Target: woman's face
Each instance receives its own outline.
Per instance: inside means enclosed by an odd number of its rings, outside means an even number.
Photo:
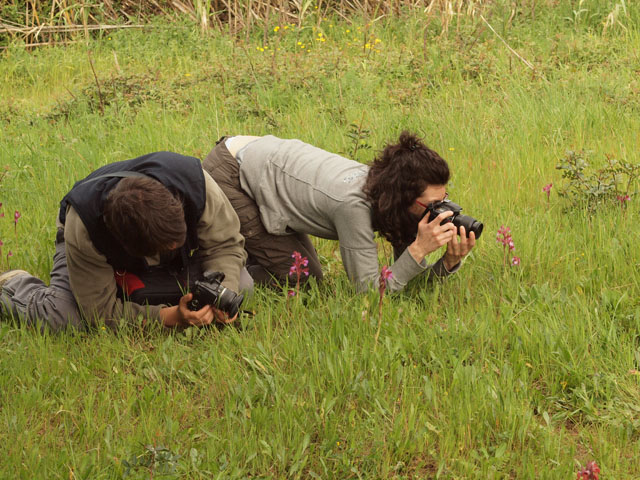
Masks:
[[[443,201],[447,196],[446,185],[428,185],[426,189],[422,193],[409,208],[409,212],[419,217],[421,217],[427,207],[431,204]]]

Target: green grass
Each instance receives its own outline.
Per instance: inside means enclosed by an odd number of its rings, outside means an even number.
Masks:
[[[0,164],[9,166],[0,188],[4,218],[0,218],[3,263],[49,278],[58,202],[75,181],[100,165],[163,149],[204,157],[222,134],[269,134],[297,138],[352,157],[352,123],[368,131],[354,157],[364,162],[405,127],[417,131],[450,162],[453,173],[449,195],[485,225],[485,234],[459,273],[441,285],[414,284],[406,292],[385,298],[380,337],[376,343],[378,294],[356,295],[348,284],[335,242],[315,240],[327,274],[325,284],[287,302],[284,295],[259,289],[250,305],[258,312],[238,329],[188,331],[183,335],[135,327],[81,334],[42,335],[24,326],[0,322],[0,478],[155,478],[168,471],[168,478],[334,478],[569,479],[590,459],[599,462],[602,480],[640,478],[640,299],[638,197],[634,195],[625,211],[613,206],[590,216],[556,195],[563,182],[555,166],[568,150],[592,150],[595,163],[604,163],[605,153],[638,164],[640,120],[639,88],[640,10],[628,2],[624,26],[602,34],[602,23],[615,2],[583,2],[588,11],[576,20],[570,1],[537,12],[535,21],[525,8],[508,24],[509,8],[484,15],[509,44],[537,68],[533,73],[478,19],[464,18],[441,37],[437,19],[429,25],[423,43],[423,18],[383,19],[372,25],[326,20],[320,30],[270,29],[266,44],[261,29],[246,44],[216,33],[204,36],[188,25],[159,24],[145,31],[124,31],[97,38],[88,45],[100,83],[104,115],[84,44],[28,52],[15,45],[0,60]],[[502,223],[511,227],[521,267],[505,267],[495,233]],[[541,188],[553,181],[550,203]],[[381,242],[381,264],[391,250]],[[14,233],[13,211],[23,214]]]

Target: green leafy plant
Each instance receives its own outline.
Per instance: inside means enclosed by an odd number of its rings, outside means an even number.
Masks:
[[[352,123],[350,124],[349,129],[347,135],[352,141],[352,145],[351,149],[349,153],[350,158],[355,159],[357,154],[359,150],[364,150],[373,148],[367,141],[371,134],[370,130],[364,129],[362,127],[362,121],[359,125]]]
[[[576,152],[570,150],[555,168],[561,170],[565,184],[558,189],[558,194],[570,201],[572,207],[583,207],[592,213],[601,206],[612,206],[620,203],[620,198],[631,198],[636,192],[635,184],[640,174],[640,165],[618,160],[607,154],[605,166],[598,168],[592,167],[587,160],[592,153],[584,151]]]
[[[123,460],[122,463],[125,468],[123,476],[127,477],[137,470],[148,470],[151,479],[155,474],[162,475],[170,475],[175,473],[177,464],[181,456],[162,446],[146,445],[144,447],[145,451],[141,454],[132,457],[128,460]]]

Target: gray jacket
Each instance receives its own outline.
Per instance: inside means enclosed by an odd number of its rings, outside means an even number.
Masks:
[[[360,292],[377,285],[379,273],[378,253],[372,223],[372,210],[362,190],[368,171],[367,166],[294,139],[286,140],[271,136],[265,136],[248,144],[236,154],[240,167],[240,180],[243,190],[254,199],[259,207],[262,221],[268,232],[277,235],[285,235],[293,232],[304,233],[328,239],[339,240],[341,254],[346,273]],[[391,267],[393,275],[387,284],[390,291],[402,290],[409,281],[418,275],[428,272],[437,276],[445,276],[453,272],[447,272],[441,259],[434,264],[418,263],[406,249]]]

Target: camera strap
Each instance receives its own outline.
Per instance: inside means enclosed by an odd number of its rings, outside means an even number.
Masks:
[[[202,278],[202,269],[201,260],[197,258],[191,258],[187,266],[179,270],[168,266],[161,265],[152,267],[145,270],[132,272],[124,271],[114,271],[114,277],[118,288],[117,297],[140,304],[159,305],[163,304],[177,305],[181,297],[191,291],[196,281]]]

